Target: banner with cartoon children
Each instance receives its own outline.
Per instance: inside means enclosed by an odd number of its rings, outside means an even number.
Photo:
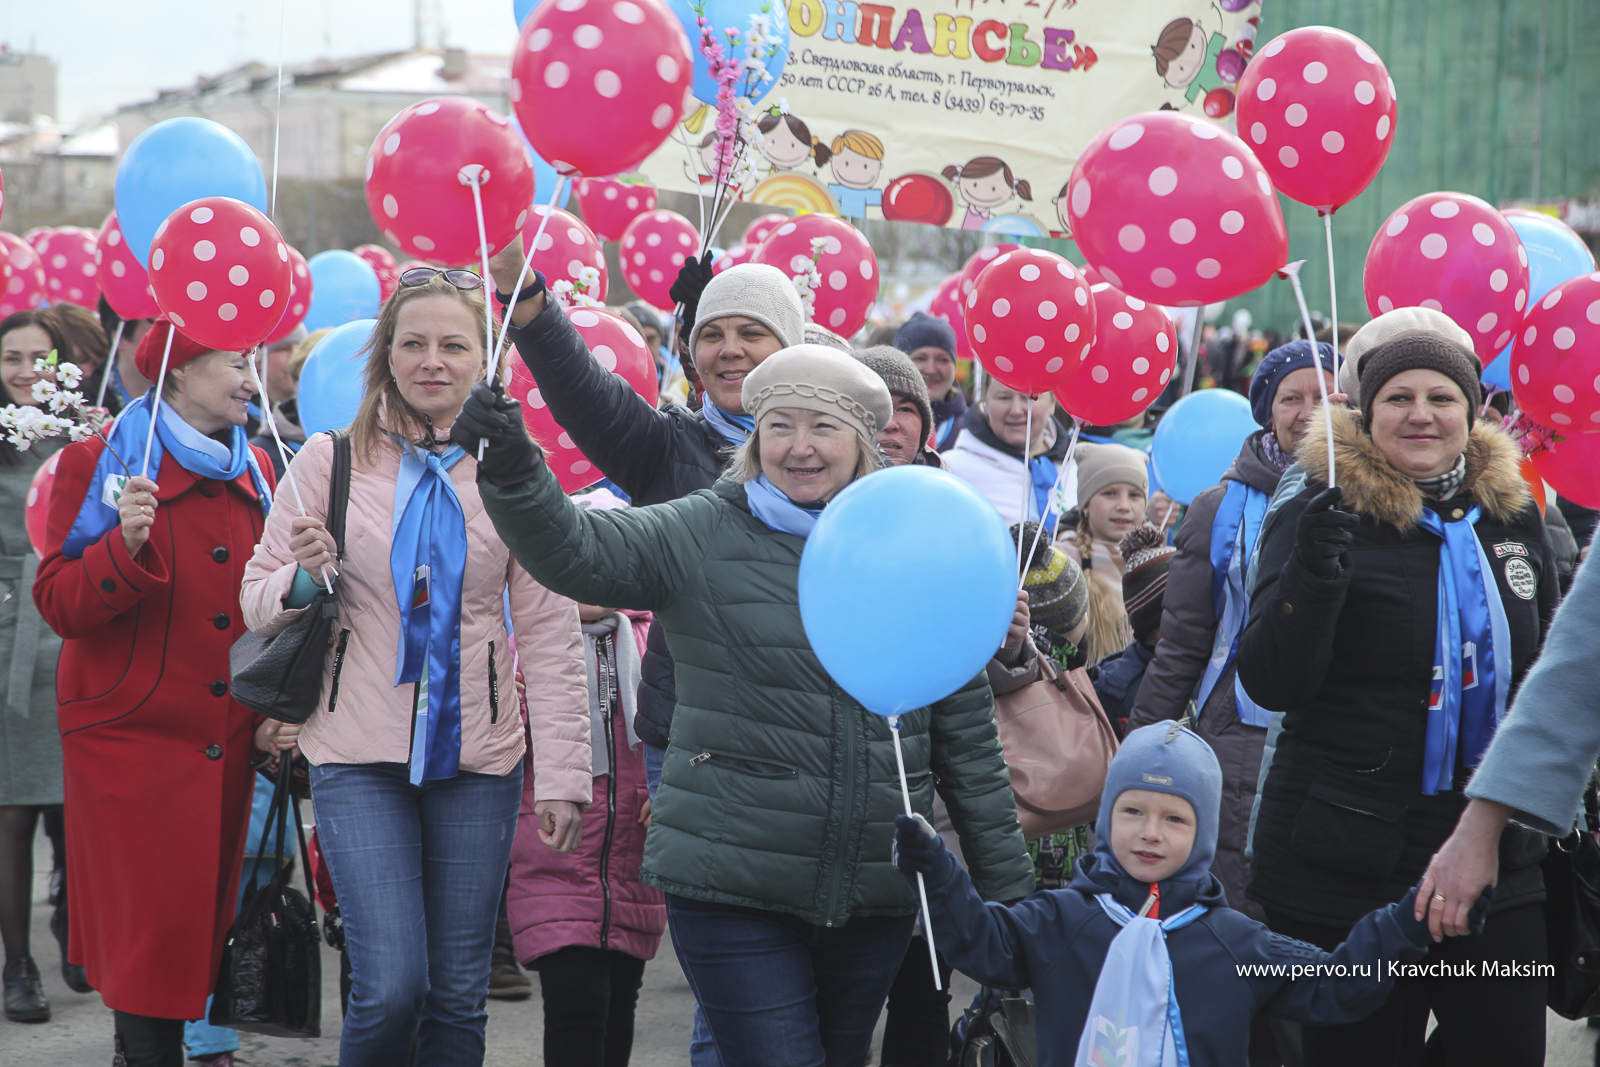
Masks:
[[[1164,108],[1194,111],[1232,126],[1234,87],[1250,56],[1260,19],[1260,0],[901,0],[889,4],[844,0],[786,0],[771,0],[764,18],[775,38],[787,32],[780,73],[757,101],[761,137],[737,191],[741,199],[774,207],[1031,236],[1069,236],[1063,193],[1079,152],[1103,126],[1133,113]],[[717,162],[716,109],[702,104],[689,110],[668,140],[639,169],[660,188],[709,192]]]

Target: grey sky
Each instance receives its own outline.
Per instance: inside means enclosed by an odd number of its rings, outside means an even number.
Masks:
[[[154,95],[157,89],[189,86],[197,75],[217,72],[251,59],[274,66],[278,59],[279,23],[282,9],[284,58],[286,63],[410,47],[414,41],[417,5],[423,6],[426,44],[441,32],[445,43],[478,52],[510,54],[516,37],[511,0],[0,0],[0,39],[16,51],[36,50],[54,57],[58,67],[60,121],[72,124]]]

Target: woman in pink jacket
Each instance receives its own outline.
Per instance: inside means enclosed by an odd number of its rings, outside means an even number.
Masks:
[[[539,973],[544,1007],[544,1067],[625,1067],[631,1055],[635,1009],[646,961],[654,958],[667,922],[663,892],[639,881],[650,808],[641,741],[634,728],[641,659],[652,620],[651,613],[579,605],[586,651],[594,801],[584,816],[581,842],[573,851],[560,855],[535,844],[537,773],[525,776],[519,832],[513,849],[508,909],[517,957]],[[614,494],[602,489],[574,499],[585,510],[608,510],[625,506]]]
[[[494,930],[522,793],[524,734],[510,685],[518,657],[528,683],[538,837],[559,852],[576,845],[591,792],[588,702],[582,638],[575,604],[540,587],[510,556],[482,507],[475,481],[476,458],[449,443],[449,429],[485,364],[484,296],[474,273],[409,270],[379,315],[365,367],[365,396],[351,429],[352,467],[343,556],[337,559],[325,522],[335,442],[318,434],[297,454],[289,470],[308,513],[291,506],[274,511],[245,574],[241,603],[250,629],[270,634],[290,623],[311,600],[326,571],[334,576],[339,611],[321,701],[298,737],[308,759],[321,846],[340,902],[351,965],[352,988],[341,1040],[340,1067],[482,1063],[485,1049],[486,997]],[[515,636],[506,629],[506,602]]]

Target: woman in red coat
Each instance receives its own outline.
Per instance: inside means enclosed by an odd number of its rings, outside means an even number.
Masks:
[[[170,334],[170,351],[147,478],[140,478],[154,390],[125,410],[109,433],[63,450],[49,515],[47,551],[33,592],[42,617],[64,640],[57,686],[69,845],[70,955],[115,1012],[118,1048],[130,1067],[181,1064],[183,1020],[203,1015],[233,914],[251,802],[253,746],[291,748],[293,727],[261,721],[229,696],[229,646],[246,631],[238,603],[241,581],[271,503],[272,469],[264,453],[248,444],[243,427],[254,389],[245,355],[207,350],[175,331],[163,317],[141,343],[136,360],[140,372],[155,381]]]

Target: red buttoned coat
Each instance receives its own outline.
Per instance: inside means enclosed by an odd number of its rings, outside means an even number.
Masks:
[[[228,693],[230,645],[246,631],[238,601],[243,572],[264,527],[264,508],[248,473],[228,483],[193,475],[168,454],[158,473],[156,523],[137,557],[130,557],[118,527],[88,547],[78,560],[59,551],[87,493],[104,442],[95,438],[62,451],[48,519],[48,548],[33,589],[42,617],[64,640],[57,678],[58,713],[63,743],[70,937],[69,957],[87,968],[89,980],[113,1009],[155,1017],[189,1019],[203,1016],[234,910],[252,798],[251,741],[258,719]],[[256,449],[259,465],[270,482],[273,470],[266,454]]]

